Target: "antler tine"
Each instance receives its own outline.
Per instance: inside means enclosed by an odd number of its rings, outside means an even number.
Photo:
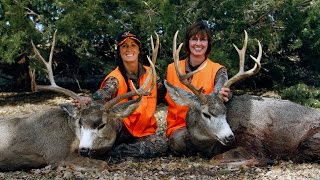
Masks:
[[[160,42],[159,44],[159,37],[157,33],[155,31],[156,37],[156,45],[154,46],[153,38],[151,34],[151,43],[153,55],[152,56],[152,61],[155,66],[157,58],[159,46]]]
[[[181,68],[179,64],[179,53],[182,47],[183,43],[180,44],[177,50],[176,46],[177,36],[179,31],[176,31],[173,42],[173,54],[174,64],[178,78],[179,78],[180,82],[190,89],[199,99],[201,102],[205,102],[207,100],[201,92],[201,88],[199,89],[198,89],[190,83],[189,83],[187,79],[196,73],[200,71],[206,66],[207,62],[197,69],[197,70],[187,74],[183,75],[182,72]]]
[[[51,48],[49,57],[49,61],[47,62],[42,56],[38,50],[35,46],[33,42],[34,41],[31,41],[33,48],[34,51],[42,61],[46,67],[46,70],[48,74],[48,78],[50,82],[50,84],[54,87],[56,87],[57,86],[55,82],[53,76],[54,78],[52,68],[52,61],[54,49],[55,45],[56,37],[57,30],[55,30],[53,37],[52,45]]]
[[[112,99],[105,103],[104,108],[104,109],[108,109],[110,108],[122,100],[136,95],[141,96],[145,95],[149,95],[151,93],[154,86],[156,82],[156,74],[155,67],[151,60],[149,56],[147,56],[147,58],[150,64],[150,68],[147,75],[146,79],[142,86],[138,89],[137,90],[132,81],[130,81],[132,86],[133,90],[129,92],[116,97]],[[146,89],[149,83],[151,78],[152,78],[152,81],[149,87],[149,89]]]
[[[143,94],[148,95],[151,93],[154,86],[157,81],[157,77],[156,73],[155,66],[152,62],[149,56],[147,56],[148,61],[149,61],[152,72],[153,73],[149,73],[146,79],[146,81],[150,82],[148,81],[151,81],[148,79],[152,78],[152,79],[149,90],[148,90],[144,92],[143,93]],[[143,84],[141,89],[144,90],[149,83],[145,83]]]
[[[179,65],[179,53],[182,47],[183,43],[179,43],[181,44],[179,46],[177,50],[176,40],[177,42],[177,36],[179,31],[176,31],[175,36],[174,34],[173,47],[173,54],[174,64],[176,71],[178,78],[179,76],[180,81],[187,79],[187,78],[184,77],[182,73],[181,67]]]
[[[52,91],[64,94],[73,98],[74,99],[78,100],[81,104],[81,107],[83,107],[86,105],[81,101],[81,97],[77,94],[74,92],[67,89],[61,87],[56,84],[54,79],[52,67],[52,62],[55,44],[56,40],[56,36],[57,30],[54,32],[53,39],[51,49],[49,57],[49,60],[47,61],[43,58],[39,51],[34,44],[33,41],[31,41],[33,49],[35,53],[45,65],[48,76],[47,77],[49,80],[51,85],[37,85],[35,82],[35,72],[30,72],[30,76],[32,79],[32,89],[35,91]]]
[[[182,81],[183,81],[189,78],[195,74],[203,69],[207,64],[207,62],[206,62],[196,70],[192,72],[185,74],[182,73],[181,66],[180,68],[178,61],[179,63],[179,53],[182,47],[183,43],[180,44],[177,50],[176,46],[177,36],[179,31],[176,31],[174,38],[173,45],[173,56],[174,60],[177,59],[177,61],[174,61],[175,66],[177,71],[176,72],[181,82]]]
[[[259,47],[259,52],[257,58],[256,58],[251,55],[250,56],[255,62],[255,64],[253,68],[247,71],[244,71],[244,64],[246,49],[247,49],[248,35],[246,31],[244,31],[245,33],[245,37],[242,49],[240,51],[238,48],[235,44],[233,44],[239,55],[239,72],[225,83],[224,86],[225,87],[229,87],[234,83],[241,80],[246,78],[255,74],[260,70],[261,66],[260,62],[262,55],[262,47],[260,41],[256,39],[257,42]]]

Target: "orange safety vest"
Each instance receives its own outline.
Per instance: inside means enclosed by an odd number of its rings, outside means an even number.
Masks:
[[[188,106],[181,106],[176,104],[171,98],[167,92],[165,99],[166,98],[168,106],[168,111],[166,120],[167,122],[167,127],[166,134],[168,138],[176,130],[183,127],[186,127],[186,114],[189,108]],[[218,70],[224,66],[217,63],[212,62],[210,59],[206,59],[207,63],[206,67],[199,72],[193,75],[191,82],[197,89],[203,87],[203,94],[209,94],[213,92],[214,86],[214,82],[215,76]],[[176,74],[175,68],[173,63],[168,65],[167,72],[167,81],[174,86],[179,87],[188,91],[191,92],[189,89],[180,82]],[[186,59],[179,61],[182,72],[186,73],[185,72],[186,64]]]
[[[156,119],[154,115],[156,109],[157,91],[157,86],[155,85],[153,89],[151,94],[147,96],[143,96],[140,104],[138,107],[129,117],[123,118],[123,122],[131,134],[135,137],[141,137],[154,134],[156,133],[157,125]],[[116,78],[119,82],[119,85],[116,97],[122,94],[127,93],[128,88],[124,78],[121,73],[119,69],[119,67],[118,67],[106,76],[104,80],[101,84],[100,89],[104,87],[105,82],[107,78],[111,76]],[[140,79],[140,88],[147,76],[147,72],[151,69],[147,66],[144,66],[145,70],[146,68],[146,73],[141,76]],[[128,99],[124,99],[118,103],[128,101]],[[137,96],[134,97],[137,98]]]

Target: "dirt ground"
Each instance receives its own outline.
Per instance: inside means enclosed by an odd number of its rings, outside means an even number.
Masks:
[[[289,161],[282,161],[276,162],[273,166],[261,167],[245,167],[221,165],[214,164],[211,160],[196,156],[187,158],[183,157],[175,157],[170,156],[161,158],[147,159],[143,159],[127,158],[119,160],[109,159],[109,168],[103,171],[89,170],[85,170],[77,171],[63,168],[55,169],[50,165],[40,169],[35,169],[28,171],[0,172],[0,179],[171,179],[240,179],[282,179],[316,179],[320,180],[320,163],[312,163],[296,164]],[[23,115],[37,112],[65,102],[71,102],[71,99],[51,93],[0,93],[0,117],[11,117],[19,115]],[[166,108],[159,105],[156,116],[160,127],[157,133],[163,133],[165,129],[165,122]]]

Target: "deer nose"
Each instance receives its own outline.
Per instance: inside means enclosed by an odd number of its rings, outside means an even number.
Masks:
[[[226,139],[228,143],[229,144],[233,143],[235,139],[233,134],[228,136],[227,135]]]
[[[90,153],[90,149],[88,148],[80,148],[79,151],[80,155],[85,157],[89,157]]]

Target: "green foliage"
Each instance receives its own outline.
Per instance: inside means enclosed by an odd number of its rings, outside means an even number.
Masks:
[[[2,45],[0,51],[0,55],[5,63],[7,63],[11,64],[15,57],[15,55],[23,53],[21,50],[21,47],[23,47],[25,42],[25,38],[26,36],[25,32],[21,31],[19,31],[9,37],[8,35],[3,35],[1,38]]]
[[[320,89],[305,85],[305,84],[300,83],[296,85],[289,87],[285,89],[281,90],[280,94],[283,99],[288,99],[298,103],[304,105],[316,108],[320,108]]]
[[[33,33],[32,32],[32,25],[27,21],[25,17],[23,8],[23,4],[18,3],[16,6],[12,6],[12,1],[6,0],[2,0],[1,3],[0,34],[1,36],[0,47],[0,62],[6,63],[10,64],[14,62],[15,58],[16,58],[22,54],[27,53],[30,49],[26,46],[26,42],[29,41],[30,37]]]
[[[300,82],[316,87],[320,87],[320,0],[244,0],[240,1],[228,0],[165,0],[161,1],[155,0],[81,0],[77,1],[63,0],[30,0],[26,1],[20,0],[0,0],[0,33],[1,37],[0,48],[0,65],[15,63],[23,55],[32,60],[31,66],[37,66],[31,44],[31,39],[39,48],[46,58],[50,50],[48,44],[52,39],[53,31],[58,29],[56,49],[54,59],[57,64],[56,71],[66,76],[79,78],[84,77],[107,74],[115,66],[115,49],[114,44],[116,36],[121,32],[129,30],[137,32],[141,37],[143,43],[142,52],[145,56],[151,53],[150,42],[150,36],[157,32],[160,36],[160,49],[157,62],[158,73],[163,76],[165,73],[167,64],[172,62],[172,39],[175,32],[179,29],[178,43],[181,43],[187,26],[194,22],[201,20],[207,21],[213,33],[213,48],[209,58],[226,66],[231,77],[238,72],[238,55],[232,44],[241,47],[243,42],[243,31],[247,30],[249,38],[246,60],[246,70],[254,65],[248,54],[256,56],[257,46],[255,39],[260,40],[263,47],[262,70],[245,85],[249,87],[271,88],[279,86],[292,86]],[[184,57],[183,50],[179,56]],[[252,86],[252,81],[256,85]]]

